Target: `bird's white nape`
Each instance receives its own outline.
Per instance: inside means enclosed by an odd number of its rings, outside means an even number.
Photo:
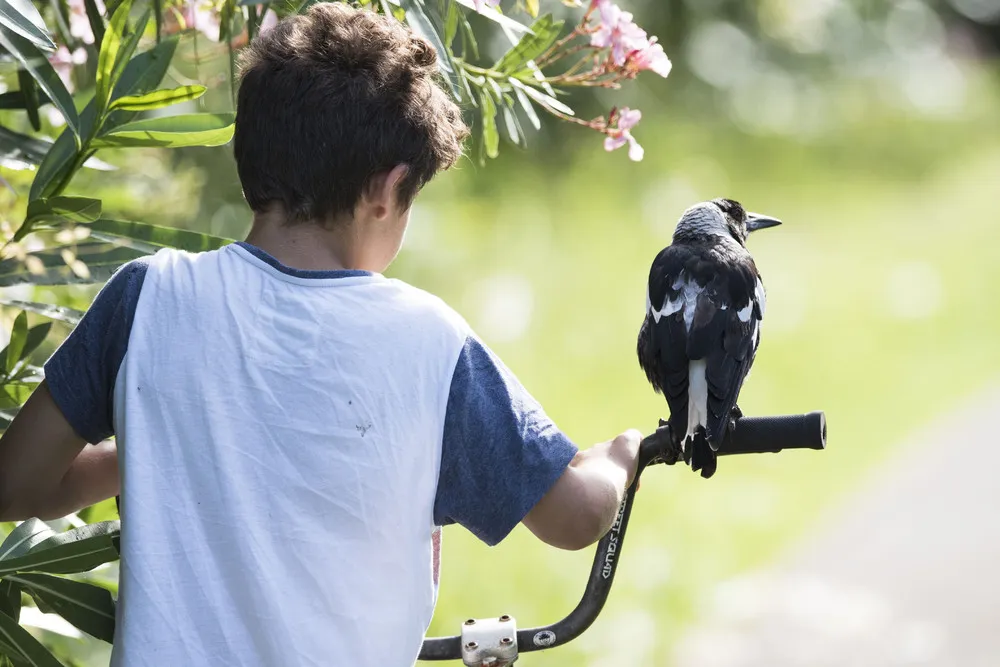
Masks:
[[[726,221],[721,210],[714,204],[710,202],[704,202],[694,205],[685,210],[677,224],[675,234],[680,231],[692,232],[708,236],[715,236],[725,238],[731,238]]]

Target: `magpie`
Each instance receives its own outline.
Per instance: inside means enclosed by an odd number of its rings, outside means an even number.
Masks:
[[[689,207],[677,223],[671,244],[658,253],[651,267],[648,280],[645,317],[639,332],[637,346],[639,364],[655,391],[665,396],[671,414],[667,422],[675,438],[674,451],[706,479],[716,472],[716,452],[735,420],[741,416],[736,400],[752,364],[760,341],[760,325],[765,309],[765,293],[759,272],[745,244],[749,233],[782,224],[775,218],[746,212],[741,204],[731,199],[718,198]]]

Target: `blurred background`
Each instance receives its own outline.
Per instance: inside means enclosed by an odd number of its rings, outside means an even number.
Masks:
[[[707,481],[683,468],[654,468],[644,476],[614,588],[602,617],[580,640],[556,651],[523,656],[524,665],[652,665],[691,667],[862,665],[994,665],[1000,650],[994,627],[1000,615],[1000,530],[989,511],[1000,499],[991,471],[1000,462],[990,418],[1000,413],[1000,315],[995,304],[1000,283],[1000,0],[625,0],[622,5],[663,44],[675,67],[668,80],[646,76],[620,90],[578,95],[571,101],[582,117],[596,116],[615,104],[642,109],[643,120],[633,133],[647,151],[642,163],[604,152],[599,134],[550,119],[525,150],[508,145],[485,168],[468,159],[432,183],[418,200],[404,250],[388,273],[439,295],[466,317],[575,441],[586,447],[632,426],[651,433],[667,406],[648,386],[634,356],[649,266],[687,205],[724,195],[786,223],[749,241],[769,294],[762,346],[740,401],[746,414],[827,412],[830,449],[723,460],[715,477]],[[583,589],[593,553],[547,549],[520,528],[499,547],[489,549],[456,527],[445,529],[441,593],[430,635],[457,634],[464,618],[513,614],[522,628],[553,622],[573,608]],[[229,148],[102,152],[117,174],[82,173],[71,191],[93,192],[121,216],[241,238],[249,224]],[[208,104],[228,109],[228,60],[192,36],[168,76],[218,82]],[[55,297],[86,307],[94,288],[69,287]],[[578,12],[549,1],[542,11]]]

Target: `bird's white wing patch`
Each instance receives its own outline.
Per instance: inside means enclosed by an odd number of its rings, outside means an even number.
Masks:
[[[674,283],[674,289],[680,292],[673,298],[667,298],[660,311],[652,311],[654,321],[658,322],[661,317],[668,316],[682,310],[686,328],[689,333],[692,325],[698,298],[704,289],[697,284],[695,280],[685,280],[680,276]]]
[[[651,303],[648,307],[650,314],[654,317],[654,322],[658,323],[660,318],[674,314],[683,309],[684,318],[687,330],[690,331],[698,298],[703,288],[697,285],[696,281],[688,278],[682,271],[673,282],[672,289],[680,292],[674,298],[666,297],[659,311],[654,309]],[[649,301],[647,289],[647,302]]]
[[[758,278],[755,287],[755,292],[754,296],[759,306],[762,318],[766,308],[766,295],[764,287],[759,277]]]
[[[750,321],[754,305],[754,302],[751,300],[745,307],[737,311],[737,315],[740,321],[745,323]]]

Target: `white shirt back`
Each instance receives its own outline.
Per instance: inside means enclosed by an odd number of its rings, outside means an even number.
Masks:
[[[194,254],[163,250],[151,259],[114,389],[114,412],[122,478],[122,564],[118,620],[112,666],[174,665],[391,667],[414,663],[437,595],[432,576],[433,505],[438,481],[442,433],[452,375],[468,331],[466,324],[436,297],[380,275],[355,275],[330,279],[300,278],[278,270],[244,248],[234,245],[217,252]]]

